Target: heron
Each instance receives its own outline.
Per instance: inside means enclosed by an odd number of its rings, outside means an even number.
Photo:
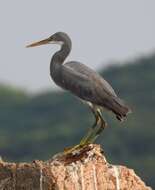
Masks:
[[[42,45],[47,44],[60,44],[60,49],[52,56],[50,64],[50,75],[53,80],[57,85],[66,90],[70,92],[81,100],[88,105],[93,114],[95,118],[95,121],[86,135],[82,139],[79,144],[74,147],[82,147],[86,145],[94,142],[104,129],[104,128],[108,126],[107,123],[103,117],[102,113],[103,109],[108,110],[115,114],[116,118],[120,121],[124,121],[128,113],[131,113],[131,109],[125,104],[123,100],[118,97],[114,90],[108,82],[99,74],[89,67],[77,61],[73,61],[65,62],[65,60],[68,56],[71,51],[72,47],[72,43],[70,38],[67,33],[61,32],[57,32],[49,37],[40,41],[33,43],[25,47],[33,47]]]

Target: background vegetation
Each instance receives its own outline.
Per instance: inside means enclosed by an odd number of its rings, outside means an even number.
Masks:
[[[30,161],[34,159],[47,159],[57,152],[62,151],[65,147],[74,145],[78,143],[80,139],[86,132],[91,125],[94,119],[87,107],[73,97],[70,93],[62,92],[46,92],[35,95],[31,95],[21,90],[4,85],[0,85],[0,154],[3,159],[11,161]],[[150,185],[155,188],[155,182],[154,178],[155,174],[155,112],[155,55],[151,55],[128,62],[127,64],[120,66],[111,66],[100,73],[107,79],[118,92],[119,96],[123,98],[131,107],[133,112],[124,123],[119,123],[111,113],[104,113],[104,115],[109,124],[109,128],[104,131],[103,135],[99,138],[98,143],[101,143],[107,157],[112,163],[124,165],[135,169],[138,174]]]

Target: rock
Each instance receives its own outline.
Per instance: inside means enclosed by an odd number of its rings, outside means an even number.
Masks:
[[[99,145],[93,145],[91,144],[77,151],[77,150],[72,153],[66,155],[62,153],[56,155],[51,159],[45,162],[41,161],[34,161],[31,163],[21,163],[17,164],[13,163],[8,163],[1,160],[0,163],[0,190],[64,190],[151,190],[151,188],[146,186],[144,182],[135,174],[134,170],[128,168],[124,166],[112,165],[107,162],[105,158],[102,150]]]

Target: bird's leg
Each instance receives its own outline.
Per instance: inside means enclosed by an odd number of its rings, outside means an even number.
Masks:
[[[97,120],[95,127],[93,124],[93,126],[85,138],[83,138],[83,142],[82,140],[80,144],[84,144],[84,145],[86,144],[93,143],[101,133],[107,125],[107,124],[104,120],[102,116],[102,114],[100,110],[101,109],[97,109],[95,113],[95,118],[96,116]],[[100,124],[98,127],[97,124],[98,124],[100,123]]]
[[[90,106],[92,112],[95,117],[95,122],[92,127],[89,131],[87,135],[81,140],[80,145],[82,146],[88,144],[93,143],[102,131],[104,130],[105,126],[107,126],[107,125],[103,118],[102,119],[102,114],[100,109],[95,107],[96,106]],[[98,127],[99,122],[100,124]]]
[[[89,130],[86,136],[84,136],[80,142],[80,144],[81,146],[91,143],[91,140],[90,140],[93,135],[97,125],[98,125],[100,119],[98,115],[98,113],[97,115],[93,109],[92,111],[95,117],[95,122]]]
[[[64,154],[68,154],[74,152],[74,151],[79,149],[86,145],[91,143],[92,141],[91,139],[94,135],[94,131],[96,131],[97,126],[100,121],[99,122],[100,118],[98,113],[97,115],[97,112],[91,107],[90,106],[92,113],[93,113],[95,117],[95,121],[94,123],[88,132],[86,136],[83,137],[79,144],[74,146],[75,147],[67,148],[64,152]]]
[[[84,137],[82,139],[79,144],[71,148],[66,149],[64,152],[64,154],[68,154],[73,152],[85,146],[86,145],[87,145],[94,142],[96,139],[104,129],[107,125],[103,118],[102,117],[101,111],[98,109],[92,109],[94,108],[91,109],[95,117],[95,122],[92,126],[91,128],[88,132],[88,134]]]
[[[100,124],[99,129],[98,127],[96,131],[95,129],[95,132],[92,138],[91,137],[92,142],[94,142],[104,129],[106,126],[107,128],[107,124],[105,120],[103,119],[101,111],[98,109],[97,112],[100,119]]]

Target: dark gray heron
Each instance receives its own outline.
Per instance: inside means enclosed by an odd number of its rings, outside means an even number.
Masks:
[[[89,106],[91,110],[95,117],[95,122],[90,130],[87,135],[83,138],[78,146],[83,146],[90,143],[94,142],[95,140],[107,125],[107,124],[103,118],[101,112],[103,108],[105,108],[113,112],[118,120],[123,121],[126,117],[129,112],[131,112],[129,107],[124,104],[122,100],[118,97],[113,89],[108,82],[104,80],[101,76],[90,68],[79,62],[73,61],[68,62],[64,63],[65,59],[69,54],[71,50],[72,45],[70,37],[66,33],[58,32],[47,38],[38,42],[32,43],[26,47],[33,47],[46,44],[61,44],[61,49],[53,55],[50,64],[50,73],[51,77],[57,85],[64,89],[69,91],[79,98]]]

